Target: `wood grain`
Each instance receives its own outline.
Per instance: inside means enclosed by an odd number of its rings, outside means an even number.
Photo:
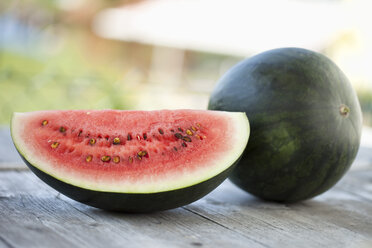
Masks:
[[[200,205],[192,205],[185,207],[192,211],[227,226],[231,226],[239,233],[253,237],[272,247],[284,247],[290,244],[299,247],[351,247],[356,243],[364,243],[372,240],[372,207],[370,203],[371,197],[366,198],[347,190],[354,175],[358,177],[365,172],[359,172],[347,177],[337,187],[321,196],[309,201],[290,205],[269,203],[258,200],[248,195],[244,192],[238,192],[233,188],[226,185],[224,189],[212,193],[200,201]],[[358,186],[358,190],[365,196],[371,184],[366,181]],[[226,194],[227,190],[231,190],[230,194]],[[372,173],[369,174],[372,179]]]
[[[240,190],[227,181],[203,199],[182,208],[150,214],[127,214],[102,211],[73,201],[51,189],[28,171],[0,171],[0,247],[155,247],[362,247],[372,245],[372,170],[349,172],[346,176],[336,187],[319,197],[302,203],[289,205],[264,202],[257,199]]]

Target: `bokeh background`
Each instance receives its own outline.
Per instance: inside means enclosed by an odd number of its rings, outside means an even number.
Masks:
[[[117,109],[206,108],[209,95],[220,76],[236,63],[244,58],[269,49],[287,46],[303,47],[323,53],[336,62],[349,78],[357,92],[363,109],[365,125],[372,125],[372,30],[370,26],[372,19],[370,3],[366,0],[166,0],[0,0],[0,124],[8,125],[12,112],[45,109],[97,109],[110,108]]]

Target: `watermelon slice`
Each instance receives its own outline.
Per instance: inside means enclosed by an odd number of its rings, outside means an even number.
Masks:
[[[240,157],[247,145],[249,134],[249,124],[245,113],[237,113],[218,111],[184,110],[134,111],[102,110],[70,110],[68,111],[41,111],[25,113],[15,113],[12,118],[11,131],[13,141],[18,151],[31,170],[44,181],[60,192],[76,200],[98,208],[131,212],[145,212],[163,210],[178,207],[193,202],[211,191],[226,179],[232,167]]]

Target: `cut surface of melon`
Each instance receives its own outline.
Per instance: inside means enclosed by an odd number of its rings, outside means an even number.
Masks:
[[[14,144],[21,155],[33,166],[56,179],[75,186],[96,191],[126,193],[149,193],[160,192],[178,189],[197,184],[213,177],[224,171],[238,159],[245,149],[249,135],[249,123],[245,113],[224,112],[220,111],[185,110],[133,111],[105,110],[67,110],[65,111],[42,111],[23,113],[15,113],[12,118],[11,131]]]

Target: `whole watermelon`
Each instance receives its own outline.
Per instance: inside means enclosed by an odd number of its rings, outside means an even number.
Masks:
[[[310,198],[323,193],[337,183],[349,168],[357,153],[360,143],[362,120],[361,109],[355,92],[343,72],[328,58],[318,53],[304,49],[296,48],[281,48],[267,51],[240,62],[226,73],[217,84],[211,96],[209,103],[209,109],[241,112],[246,112],[251,124],[251,134],[249,142],[238,165],[230,177],[231,181],[251,194],[264,199],[283,202],[294,202]]]

